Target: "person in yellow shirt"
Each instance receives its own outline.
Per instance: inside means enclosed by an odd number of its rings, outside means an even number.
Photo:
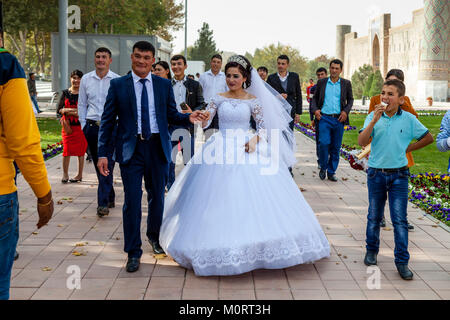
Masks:
[[[19,235],[18,203],[17,188],[14,181],[15,175],[14,160],[37,198],[37,209],[40,217],[36,227],[40,228],[48,223],[53,213],[53,203],[51,189],[48,179],[40,144],[40,135],[31,104],[24,71],[15,57],[0,47],[0,301],[9,299],[11,271]]]

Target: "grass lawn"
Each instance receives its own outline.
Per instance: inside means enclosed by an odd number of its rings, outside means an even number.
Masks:
[[[61,126],[58,120],[54,118],[38,118],[37,121],[40,132],[41,138],[41,147],[45,149],[49,143],[51,145],[62,140],[61,133]]]
[[[430,172],[444,174],[447,172],[449,154],[445,153],[439,152],[435,142],[422,149],[413,152],[414,161],[417,164],[410,169],[412,174]],[[343,144],[360,148],[357,142],[358,134],[359,131],[363,126],[366,116],[361,114],[350,114],[350,124],[357,127],[357,130],[347,131],[344,133]],[[440,125],[445,112],[442,112],[442,115],[438,116],[423,116],[419,118],[423,125],[429,129],[435,139],[439,131]],[[309,114],[304,114],[300,117],[302,122],[310,123]]]

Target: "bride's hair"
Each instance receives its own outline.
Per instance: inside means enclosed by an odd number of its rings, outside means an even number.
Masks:
[[[237,67],[242,75],[243,77],[247,79],[243,85],[244,89],[249,87],[251,84],[251,73],[252,67],[249,61],[245,56],[239,55],[238,57],[242,58],[246,63],[247,65],[246,69],[242,64],[241,64],[235,61],[231,61],[226,64],[225,69],[225,74],[229,68],[232,67]]]

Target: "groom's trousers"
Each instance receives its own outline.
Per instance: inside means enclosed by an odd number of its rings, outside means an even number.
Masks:
[[[144,178],[147,195],[148,211],[146,236],[150,239],[158,241],[163,213],[165,188],[168,175],[168,163],[164,155],[160,139],[159,134],[153,134],[149,140],[142,140],[138,139],[133,156],[127,164],[120,164],[121,173],[124,189],[123,221],[124,239],[124,251],[128,253],[128,258],[140,258],[143,252],[141,248],[141,225],[142,211],[141,207],[142,197],[142,179]]]

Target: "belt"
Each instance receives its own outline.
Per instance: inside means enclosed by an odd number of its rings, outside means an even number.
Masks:
[[[323,115],[335,118],[339,118],[340,116],[340,114],[325,114],[321,112],[321,115]]]
[[[142,134],[138,134],[137,136],[139,140],[147,141],[152,139],[159,138],[160,136],[160,134],[158,133],[152,133],[150,137],[151,138],[145,139],[143,138]]]
[[[100,126],[100,121],[95,121],[90,119],[86,119],[86,123],[92,124],[98,126]]]
[[[410,168],[407,166],[405,166],[401,168],[387,168],[389,169],[383,168],[371,168],[373,169],[380,172],[396,172],[406,170]]]

